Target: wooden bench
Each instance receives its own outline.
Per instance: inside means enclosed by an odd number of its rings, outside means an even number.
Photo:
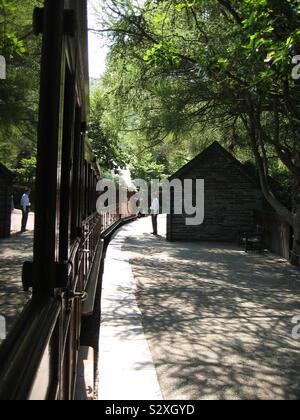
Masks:
[[[255,250],[261,252],[263,251],[264,247],[264,240],[265,230],[264,226],[256,225],[254,229],[252,231],[242,232],[239,233],[239,245],[243,247],[244,247],[246,253],[251,250]]]

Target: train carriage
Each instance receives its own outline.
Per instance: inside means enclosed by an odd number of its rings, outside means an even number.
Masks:
[[[102,217],[96,213],[96,185],[100,176],[99,169],[87,140],[87,129],[89,106],[88,49],[87,34],[87,0],[45,0],[44,7],[34,10],[34,30],[37,36],[43,36],[42,51],[38,139],[36,195],[36,211],[33,262],[24,263],[23,282],[25,291],[32,287],[32,298],[0,350],[0,400],[21,400],[35,399],[44,400],[70,400],[74,398],[78,352],[80,341],[81,320],[83,312],[90,313],[93,308],[93,299],[98,278],[102,245],[100,234],[108,227],[108,234],[116,226],[120,216]],[[83,302],[89,295],[88,308],[84,309]]]

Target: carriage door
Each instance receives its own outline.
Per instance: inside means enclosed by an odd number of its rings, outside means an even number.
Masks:
[[[77,360],[80,335],[81,301],[84,296],[78,266],[81,251],[80,246],[80,197],[77,192],[81,190],[84,153],[84,136],[82,132],[82,121],[85,121],[85,97],[82,91],[82,80],[85,64],[82,60],[81,47],[86,35],[86,2],[52,0],[45,2],[45,9],[38,11],[43,20],[43,46],[41,76],[41,91],[39,125],[38,148],[36,225],[34,255],[34,291],[36,296],[53,298],[60,301],[61,308],[58,331],[59,353],[59,382],[58,399],[73,399]]]

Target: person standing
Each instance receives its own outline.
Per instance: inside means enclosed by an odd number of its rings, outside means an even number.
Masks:
[[[157,235],[158,233],[158,223],[159,205],[159,200],[157,196],[158,195],[155,195],[152,201],[151,207],[151,211],[153,230],[153,235]]]
[[[26,232],[26,228],[28,220],[28,216],[30,211],[30,203],[29,196],[31,191],[29,190],[31,189],[27,189],[25,193],[23,195],[21,199],[22,218],[21,232]]]

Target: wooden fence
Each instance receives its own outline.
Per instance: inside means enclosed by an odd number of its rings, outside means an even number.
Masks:
[[[261,225],[265,227],[265,244],[268,249],[273,252],[279,255],[288,260],[290,259],[290,255],[292,238],[292,230],[288,223],[283,220],[274,212],[255,212],[255,223]]]

